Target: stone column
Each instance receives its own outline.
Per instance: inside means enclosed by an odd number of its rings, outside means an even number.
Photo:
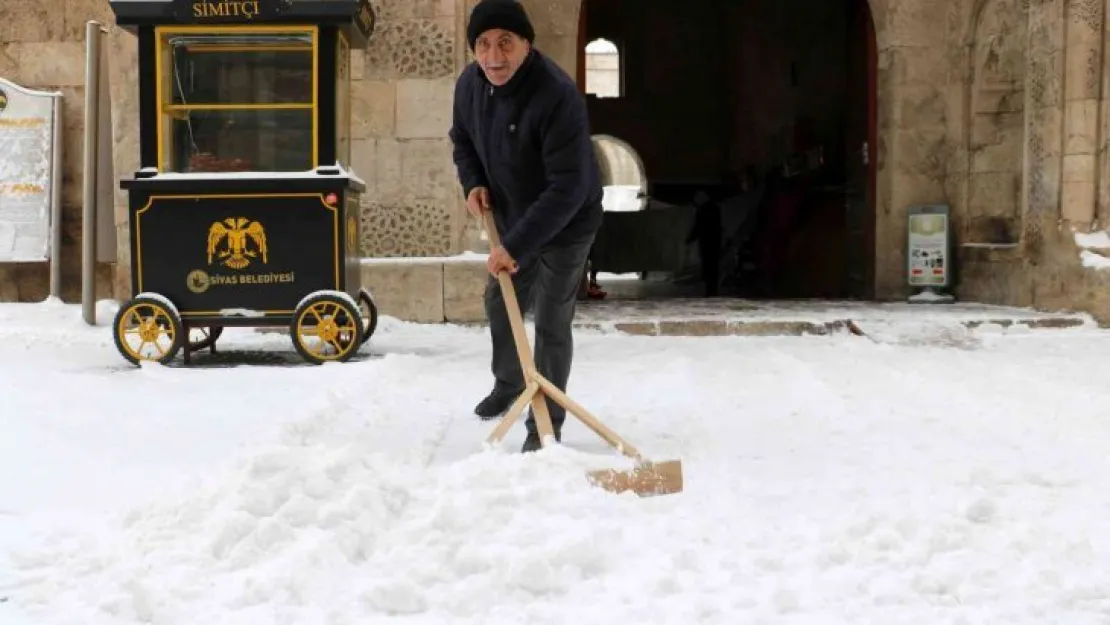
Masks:
[[[872,0],[878,43],[877,195],[876,202],[876,296],[880,299],[901,298],[905,292],[905,235],[907,208],[914,204],[943,202],[954,204],[946,186],[947,168],[955,159],[954,145],[948,140],[947,111],[948,104],[947,87],[951,78],[958,84],[960,75],[950,76],[950,42],[960,42],[962,20],[958,0],[904,0],[877,2]]]
[[[113,163],[115,179],[133,176],[140,166],[139,127],[139,116],[138,37],[111,25],[111,33],[105,42],[109,47],[108,58],[109,82],[112,102],[113,152]],[[113,278],[113,295],[122,300],[135,295],[131,291],[131,261],[129,212],[128,207],[129,197],[127,192],[119,187],[118,181],[115,186],[115,214],[117,249],[117,263]]]
[[[1108,72],[1105,56],[1110,49],[1109,33],[1104,29],[1101,38],[1102,43],[1097,61],[1097,74],[1100,78],[1099,129],[1096,145],[1098,146],[1096,159],[1097,201],[1097,210],[1096,219],[1101,223],[1101,227],[1106,228],[1110,222],[1110,126],[1110,108],[1107,104],[1106,94],[1110,94],[1110,72]],[[1103,21],[1110,10],[1110,0],[1100,2],[1103,13]]]
[[[528,13],[536,32],[536,46],[549,56],[575,79],[577,68],[579,15],[582,0],[520,0]]]
[[[1064,84],[1065,106],[1065,131],[1061,201],[1061,215],[1066,221],[1091,223],[1095,216],[1097,170],[1096,165],[1096,147],[1099,135],[1099,92],[1101,84],[1103,19],[1105,6],[1103,0],[1066,0],[1066,40]]]
[[[1063,110],[1064,94],[1062,81],[1064,64],[1064,0],[1030,4],[1029,12],[1028,70],[1026,96],[1025,212],[1023,246],[1030,255],[1036,257],[1042,248],[1045,225],[1058,218],[1061,187],[1061,156],[1063,152]]]

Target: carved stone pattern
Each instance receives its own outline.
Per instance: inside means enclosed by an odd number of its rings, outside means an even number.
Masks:
[[[419,17],[433,17],[436,12],[436,0],[372,0],[378,18],[383,21]]]
[[[426,256],[438,256],[447,254],[451,247],[451,222],[445,216],[448,212],[436,203],[424,200],[415,200],[403,205],[371,202],[363,206],[361,212],[361,251],[365,256],[376,257]]]
[[[1035,260],[1039,258],[1043,252],[1044,239],[1044,235],[1040,220],[1036,218],[1028,219],[1023,222],[1023,230],[1024,246],[1027,257]]]
[[[1029,91],[1029,101],[1031,109],[1039,109],[1055,104],[1055,94],[1051,89],[1051,63],[1046,59],[1031,58],[1028,67],[1027,87]]]
[[[409,19],[381,23],[379,32],[371,41],[366,50],[366,77],[372,79],[424,78],[429,79],[453,75],[455,68],[455,44],[453,32],[447,28],[447,23],[425,19]]]
[[[1097,32],[1101,32],[1102,28],[1102,6],[1103,0],[1071,0],[1067,8],[1068,13],[1073,23],[1077,23],[1085,25],[1092,31]]]
[[[1084,74],[1085,86],[1084,84],[1085,91],[1089,92],[1096,91],[1101,78],[1100,73],[1101,67],[1100,58],[1101,50],[1097,47],[1092,47],[1087,50],[1085,62],[1086,68]]]

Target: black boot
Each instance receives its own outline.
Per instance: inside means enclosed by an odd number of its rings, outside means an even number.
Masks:
[[[540,450],[542,447],[538,432],[533,430],[528,430],[528,434],[522,447],[522,453],[526,453]],[[554,436],[556,441],[561,443],[561,433],[560,428],[554,428]]]
[[[475,407],[475,414],[484,420],[496,418],[501,416],[505,413],[522,391],[506,391],[495,389]]]

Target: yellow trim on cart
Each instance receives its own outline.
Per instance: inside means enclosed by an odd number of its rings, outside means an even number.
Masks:
[[[156,125],[157,147],[157,166],[159,172],[166,173],[166,111],[180,109],[169,109],[164,101],[164,66],[166,59],[163,49],[165,35],[184,33],[223,34],[252,33],[299,33],[311,35],[312,67],[312,140],[311,148],[312,168],[319,167],[319,139],[318,135],[319,121],[319,49],[320,43],[319,26],[310,24],[302,25],[229,25],[225,26],[195,25],[155,26],[156,63],[155,76],[157,121]],[[259,110],[275,105],[246,105]],[[216,108],[213,106],[197,108]]]
[[[270,104],[210,104],[166,105],[162,111],[212,110],[299,110],[311,109],[315,106],[311,103],[274,103]]]
[[[282,45],[250,46],[223,44],[191,44],[184,47],[190,52],[198,53],[221,52],[304,52],[310,50],[311,45]]]

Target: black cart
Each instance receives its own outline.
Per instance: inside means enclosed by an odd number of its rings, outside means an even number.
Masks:
[[[116,346],[127,361],[169,362],[183,350],[186,364],[192,351],[212,349],[225,326],[286,327],[299,354],[311,363],[349,360],[376,330],[378,311],[371,295],[360,283],[359,200],[366,187],[351,167],[350,116],[350,49],[365,46],[374,29],[375,16],[367,0],[112,0],[117,23],[137,35],[141,170],[120,185],[128,193],[132,298],[121,306],[113,325]]]

